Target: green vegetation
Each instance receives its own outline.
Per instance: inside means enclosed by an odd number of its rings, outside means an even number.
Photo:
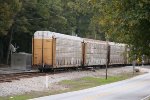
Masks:
[[[31,53],[32,43],[32,37],[35,31],[51,31],[72,35],[76,35],[83,37],[95,38],[104,40],[105,39],[104,35],[105,34],[100,32],[99,25],[94,18],[95,15],[97,15],[91,3],[87,2],[87,0],[1,0],[0,3],[0,8],[1,6],[0,13],[1,13],[0,18],[0,49],[0,63],[8,63],[8,48],[10,43],[15,44],[19,47],[17,51],[20,52],[26,52]]]
[[[14,20],[16,19],[17,13],[17,11],[18,13],[20,9],[22,4],[20,1],[21,0],[0,0],[0,63],[8,63],[7,60],[8,62],[8,57],[9,51],[8,53],[9,49],[8,51],[9,47],[9,43],[10,44],[12,40],[12,36],[14,24]]]
[[[68,87],[69,90],[78,90],[87,88],[97,86],[106,84],[114,82],[123,80],[131,77],[133,75],[126,75],[122,76],[110,77],[106,80],[105,78],[93,77],[86,77],[74,80],[64,80],[59,83],[60,84]]]
[[[0,3],[0,49],[0,63],[8,63],[8,58],[9,58],[8,54],[9,48],[10,43],[15,44],[19,47],[18,51],[31,53],[32,43],[32,37],[35,31],[53,31],[65,34],[73,35],[77,35],[85,38],[91,38],[95,39],[106,40],[105,37],[111,41],[121,42],[129,44],[132,50],[131,54],[136,54],[139,58],[143,54],[150,56],[150,38],[149,40],[150,34],[150,28],[149,30],[150,22],[150,11],[149,13],[150,6],[150,2],[147,0],[119,0],[121,1],[115,0],[58,0],[1,0]]]
[[[107,84],[114,82],[115,82],[127,79],[133,77],[132,73],[125,73],[127,74],[123,74],[118,76],[112,76],[108,77],[107,81],[105,78],[95,77],[85,77],[77,79],[71,80],[64,80],[56,84],[60,86],[58,87],[63,87],[64,89],[59,88],[55,90],[54,88],[53,90],[39,91],[40,92],[35,91],[23,94],[23,95],[12,96],[4,97],[0,97],[0,100],[24,100],[33,98],[37,98],[38,97],[50,95],[62,93],[73,91],[84,89],[88,88],[102,85]],[[135,73],[135,75],[139,75],[141,73]]]
[[[98,20],[101,27],[101,31],[105,32],[105,34],[109,40],[113,41],[126,43],[129,44],[130,47],[132,51],[131,54],[135,54],[138,56],[136,57],[141,57],[142,54],[148,55],[150,58],[150,27],[149,29],[150,23],[150,10],[149,12],[150,6],[150,1],[146,0],[90,0],[94,2],[93,6],[97,7],[98,5],[99,9],[98,8],[97,13],[100,13],[99,19],[96,20]]]

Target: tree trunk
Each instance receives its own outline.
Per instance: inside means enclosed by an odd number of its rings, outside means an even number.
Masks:
[[[79,29],[80,16],[77,16],[76,19],[76,27],[75,34],[79,35],[80,30]]]
[[[0,64],[4,63],[3,62],[2,59],[3,61],[3,41],[1,36],[0,38]]]
[[[7,53],[6,58],[6,64],[9,64],[10,51],[10,45],[12,41],[12,38],[14,25],[15,22],[14,21],[8,33],[8,37],[7,50],[6,55]]]
[[[9,64],[9,59],[10,49],[10,45],[12,41],[13,33],[14,28],[15,26],[15,22],[19,13],[22,11],[20,10],[15,16],[14,14],[13,21],[13,22],[10,28],[10,30],[9,30],[7,35],[8,37],[7,50],[6,55],[7,53],[6,58],[6,64]]]

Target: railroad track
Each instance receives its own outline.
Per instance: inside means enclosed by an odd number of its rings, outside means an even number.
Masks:
[[[86,68],[88,69],[84,69],[80,70],[82,69],[77,69],[63,70],[57,70],[56,72],[54,71],[55,72],[51,71],[46,73],[34,72],[26,72],[18,73],[4,74],[0,74],[0,83],[8,82],[12,82],[14,80],[19,80],[25,78],[30,78],[35,77],[44,76],[52,74],[67,73],[67,72],[78,71],[76,70],[81,71],[89,70],[94,71],[92,70],[91,69],[91,68]],[[93,66],[92,68],[93,69]]]
[[[44,76],[49,73],[45,73],[33,72],[22,72],[24,73],[19,73],[5,74],[0,74],[0,83],[8,82],[12,82],[14,80],[19,80],[25,78],[29,78],[41,76]]]
[[[26,72],[18,73],[4,74],[0,74],[0,83],[9,82],[11,82],[15,80],[19,80],[25,78],[29,78],[43,76],[54,74],[63,73],[69,72],[65,70],[58,70],[55,72],[51,71],[43,73],[37,72]]]

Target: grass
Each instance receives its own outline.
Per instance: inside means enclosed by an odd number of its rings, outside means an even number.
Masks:
[[[59,83],[61,85],[67,86],[69,90],[72,90],[70,91],[74,90],[78,90],[92,87],[106,84],[119,81],[126,79],[131,77],[131,75],[122,75],[124,76],[120,76],[108,77],[107,81],[105,78],[93,77],[84,77],[79,79],[73,80],[64,80]]]
[[[34,91],[20,95],[11,96],[1,97],[0,96],[0,100],[25,100],[39,97],[50,95],[61,93],[63,93],[63,91],[59,90],[61,91],[38,91],[40,92]]]
[[[105,78],[95,77],[85,77],[77,79],[71,80],[64,80],[56,84],[61,86],[66,88],[62,90],[62,89],[53,90],[38,92],[33,91],[33,92],[22,94],[24,95],[10,96],[4,97],[0,97],[0,100],[24,100],[28,99],[35,98],[43,96],[51,95],[56,94],[67,92],[78,90],[84,89],[88,88],[102,85],[110,83],[119,81],[133,77],[134,76],[130,73],[126,74],[128,73],[117,76],[109,76],[107,80]]]

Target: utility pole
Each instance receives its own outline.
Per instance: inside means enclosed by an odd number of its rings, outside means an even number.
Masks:
[[[109,42],[108,37],[108,36],[107,34],[106,41],[107,48],[106,52],[107,50],[106,55],[106,69],[105,67],[106,71],[106,77],[105,77],[107,81],[108,75],[108,70],[109,62],[110,52],[110,48],[108,42]]]
[[[107,57],[108,53],[108,41],[106,41],[107,45],[107,49],[106,58],[106,81],[107,79],[108,75],[107,77],[108,65],[108,55]]]
[[[143,53],[142,58],[142,66],[144,66],[144,57],[145,55]]]
[[[136,63],[136,54],[134,55],[133,66],[132,64],[133,68],[133,76],[134,74]]]

